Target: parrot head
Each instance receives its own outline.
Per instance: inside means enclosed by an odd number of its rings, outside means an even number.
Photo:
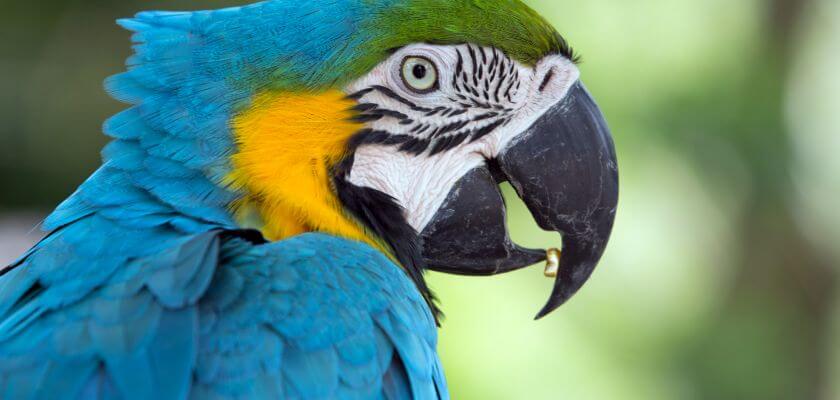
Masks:
[[[484,46],[476,44],[436,45],[421,43],[400,48],[368,74],[345,87],[349,97],[356,102],[354,119],[365,124],[350,140],[348,155],[333,171],[340,200],[390,242],[397,255],[409,255],[413,250],[404,246],[411,243],[420,251],[414,264],[452,274],[491,275],[519,269],[546,260],[546,250],[525,249],[512,242],[506,226],[505,205],[498,185],[508,181],[528,206],[539,227],[562,234],[562,264],[553,294],[539,316],[545,315],[571,297],[589,277],[604,250],[612,228],[617,198],[617,169],[612,140],[602,114],[581,82],[572,53],[562,46],[529,65],[510,57],[496,46]]]
[[[236,9],[189,13],[143,13],[121,24],[137,32],[134,69],[112,81],[112,91],[118,98],[129,80],[172,87],[191,114],[205,116],[195,130],[222,113],[232,146],[224,152],[224,174],[210,173],[219,184],[237,195],[228,205],[242,225],[254,225],[271,241],[306,232],[322,232],[366,242],[379,248],[402,265],[428,299],[432,297],[421,275],[427,269],[465,275],[492,275],[522,268],[546,260],[546,251],[519,247],[509,237],[499,184],[509,181],[542,229],[557,232],[562,254],[553,292],[538,318],[562,305],[587,281],[605,250],[613,225],[618,195],[616,155],[606,122],[584,85],[572,49],[550,24],[518,0],[345,0],[325,2],[297,2],[274,0]],[[161,119],[178,117],[181,109],[155,113]],[[205,140],[208,153],[227,139]]]

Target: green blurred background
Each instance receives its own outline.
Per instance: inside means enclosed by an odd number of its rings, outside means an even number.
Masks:
[[[602,107],[614,131],[621,166],[622,198],[613,240],[601,266],[581,293],[550,317],[536,323],[531,319],[550,293],[551,282],[536,268],[494,278],[431,277],[448,317],[441,332],[441,351],[455,399],[840,399],[840,210],[840,15],[840,0],[599,0],[577,1],[537,0],[529,2],[555,24],[583,56],[582,77]],[[28,2],[1,0],[0,25],[0,264],[9,260],[40,235],[32,226],[96,168],[105,139],[100,133],[100,122],[123,107],[101,91],[101,79],[118,71],[129,53],[128,36],[112,20],[145,9],[193,9],[231,5],[233,1],[43,0]],[[540,231],[516,196],[508,196],[513,239],[530,246],[557,246],[558,238]]]

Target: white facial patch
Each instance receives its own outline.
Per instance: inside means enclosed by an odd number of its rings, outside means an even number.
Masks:
[[[354,162],[347,178],[353,185],[375,189],[391,196],[404,208],[407,221],[418,233],[422,232],[444,202],[455,184],[470,171],[495,158],[518,138],[551,107],[563,99],[570,88],[579,78],[579,70],[569,59],[559,55],[546,56],[533,68],[514,61],[497,49],[470,45],[442,46],[418,44],[402,48],[365,76],[346,87],[344,92],[358,101],[359,120],[366,123],[367,128],[355,153]],[[419,59],[432,62],[438,82],[433,91],[419,91],[409,85],[426,77],[429,68],[414,69],[405,67],[405,60]]]

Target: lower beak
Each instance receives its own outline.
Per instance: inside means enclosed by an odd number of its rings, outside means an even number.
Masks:
[[[491,172],[489,167],[476,169],[461,180],[439,212],[423,232],[425,259],[431,269],[453,273],[473,275],[490,275],[522,268],[546,259],[546,251],[524,249],[512,243],[505,227],[505,210],[497,182],[508,180],[523,200],[541,228],[557,232],[562,236],[562,253],[553,291],[547,303],[536,318],[543,317],[570,299],[589,278],[604,252],[612,230],[618,198],[618,173],[614,144],[603,116],[585,87],[579,82],[572,86],[566,96],[542,116],[495,160],[498,169]]]

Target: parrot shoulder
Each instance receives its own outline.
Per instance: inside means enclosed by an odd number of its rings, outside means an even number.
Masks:
[[[53,232],[0,278],[0,398],[52,398],[58,394],[71,398],[294,398],[448,398],[436,347],[435,321],[410,279],[388,259],[367,245],[320,234],[309,234],[276,243],[258,244],[222,230],[186,235],[171,228],[120,229],[96,214]],[[98,241],[83,233],[107,231]]]
[[[209,321],[202,334],[196,389],[202,398],[223,393],[234,396],[258,397],[265,393],[281,393],[291,398],[350,398],[429,399],[448,398],[441,366],[435,350],[437,341],[435,321],[424,300],[406,274],[382,254],[365,244],[322,234],[306,234],[287,240],[228,252],[220,276],[215,279],[202,303],[202,321]],[[259,387],[242,385],[246,382],[261,382]]]

